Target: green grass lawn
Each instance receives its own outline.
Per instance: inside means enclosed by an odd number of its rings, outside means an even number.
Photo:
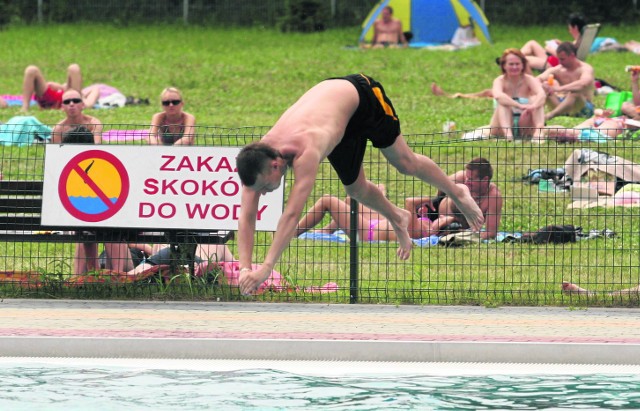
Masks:
[[[500,71],[493,61],[506,47],[518,47],[530,39],[567,38],[566,28],[561,26],[520,29],[509,27],[491,27],[494,44],[455,52],[420,50],[352,50],[344,47],[354,45],[359,34],[359,27],[311,34],[281,33],[275,30],[253,29],[220,29],[172,25],[124,28],[98,25],[54,25],[41,27],[27,26],[12,27],[0,33],[5,52],[0,62],[0,94],[17,94],[21,92],[23,70],[29,64],[39,65],[49,81],[63,81],[67,65],[76,62],[83,68],[85,84],[102,82],[114,85],[128,95],[152,98],[156,105],[94,112],[105,123],[125,123],[148,124],[154,112],[159,111],[158,96],[163,88],[172,85],[183,89],[188,110],[195,114],[199,124],[231,127],[273,124],[282,112],[306,90],[324,78],[358,72],[365,72],[381,81],[401,117],[404,133],[439,132],[445,119],[456,120],[459,129],[469,129],[489,123],[492,105],[490,101],[465,101],[434,98],[429,91],[430,82],[435,81],[451,91],[473,91],[489,87]],[[638,63],[639,57],[630,53],[603,53],[590,56],[588,60],[594,66],[597,76],[622,87],[629,87],[628,75],[622,70],[625,65]],[[622,42],[635,37],[639,27],[603,27],[600,35],[614,37]],[[59,112],[36,110],[32,113],[45,123],[56,123],[60,118]],[[0,112],[0,121],[17,114],[14,108]]]
[[[530,168],[561,166],[575,147],[550,144],[539,147],[521,143],[511,144],[499,140],[463,144],[440,134],[443,121],[455,120],[458,130],[467,130],[488,124],[493,110],[491,100],[455,100],[431,96],[430,85],[434,80],[447,90],[468,92],[490,87],[499,70],[494,61],[506,47],[518,47],[530,39],[568,38],[564,25],[540,28],[490,27],[495,44],[454,52],[411,49],[360,50],[347,47],[355,45],[360,30],[356,27],[311,34],[282,33],[263,29],[221,29],[173,25],[129,27],[125,28],[97,25],[59,25],[38,27],[16,26],[0,32],[0,40],[6,51],[0,63],[0,94],[20,94],[23,70],[29,63],[39,65],[48,80],[62,81],[68,64],[80,63],[86,84],[104,82],[119,88],[124,94],[150,98],[153,104],[108,110],[87,110],[106,124],[146,127],[159,107],[159,92],[168,85],[182,88],[187,110],[195,115],[199,125],[228,127],[269,126],[306,90],[324,78],[362,71],[382,82],[399,115],[408,141],[438,162],[449,173],[459,170],[470,157],[481,155],[489,158],[496,168],[495,179],[505,197],[502,229],[506,231],[532,230],[554,222],[615,230],[620,236],[614,240],[596,240],[559,247],[492,244],[456,249],[416,249],[410,263],[396,261],[394,244],[363,244],[360,248],[360,299],[367,302],[525,304],[581,304],[584,300],[564,298],[558,290],[563,278],[603,291],[633,286],[640,282],[640,260],[638,254],[640,223],[637,209],[610,209],[566,210],[567,200],[563,195],[538,194],[537,188],[517,181]],[[301,287],[335,281],[345,288],[350,283],[348,246],[295,240],[278,268],[294,284]],[[47,267],[48,272],[64,271],[71,249],[49,246],[15,248],[0,243],[0,255],[32,256],[32,260],[20,259],[25,268]],[[629,53],[608,52],[589,56],[588,62],[595,67],[596,76],[628,90],[630,79],[623,66],[640,62],[640,56]],[[433,190],[390,171],[382,160],[375,156],[367,171],[371,179],[388,184],[391,199],[398,204],[408,195],[431,194]],[[4,178],[19,177],[38,167],[41,150],[1,147]],[[606,146],[605,151],[640,163],[639,143],[621,142]],[[347,290],[321,297],[306,294],[268,295],[263,298],[347,301],[349,294]],[[612,27],[604,26],[600,35],[617,38],[621,42],[637,38],[638,26]],[[326,192],[342,196],[343,191],[327,167],[312,200]],[[35,109],[30,113],[48,125],[61,120],[61,112]],[[258,261],[269,243],[270,234],[258,234]],[[635,300],[601,298],[588,303],[635,304]],[[0,110],[0,122],[20,114],[16,108]],[[563,117],[556,123],[567,126],[576,125],[580,120]],[[602,107],[605,98],[599,95],[595,102]],[[204,293],[203,299],[219,295]]]

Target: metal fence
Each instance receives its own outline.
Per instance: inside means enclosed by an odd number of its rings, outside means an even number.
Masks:
[[[640,160],[639,144],[632,140],[620,140],[603,145],[592,143],[588,146],[550,143],[541,145],[525,142],[507,143],[503,140],[466,141],[441,135],[406,135],[407,141],[434,141],[430,143],[410,144],[412,149],[433,159],[449,174],[461,170],[471,158],[486,157],[494,167],[494,181],[504,197],[499,237],[494,241],[466,242],[460,239],[447,244],[436,237],[416,239],[411,259],[403,261],[396,258],[397,242],[349,241],[350,231],[330,235],[310,234],[308,239],[293,239],[276,268],[280,277],[252,299],[267,301],[301,301],[422,304],[549,305],[637,305],[640,280],[640,216],[636,208],[628,206],[638,201],[635,194],[607,200],[586,208],[576,207],[569,192],[559,190],[543,176],[542,184],[530,184],[531,170],[565,168],[580,164],[590,152],[579,151],[584,148],[607,153],[599,158],[611,164],[625,159],[636,165]],[[74,259],[74,244],[3,241],[0,245],[0,296],[112,298],[235,300],[244,299],[231,283],[232,269],[220,269],[205,279],[191,277],[188,272],[155,274],[140,281],[112,282],[104,272],[88,273],[95,281],[74,283],[71,269]],[[436,195],[434,189],[419,181],[399,174],[376,149],[369,149],[365,159],[365,171],[371,181],[385,185],[388,198],[402,208],[407,197]],[[44,144],[32,144],[24,147],[0,146],[0,165],[4,180],[42,180]],[[198,127],[197,142],[203,153],[218,146],[241,146],[262,136],[267,127],[229,129],[213,127]],[[575,242],[539,244],[521,241],[519,236],[553,224],[581,227]],[[144,144],[145,125],[105,124],[104,141],[113,144]],[[308,206],[325,194],[344,197],[344,190],[328,163],[324,161]],[[272,233],[256,233],[255,262],[261,262],[272,239]],[[563,292],[563,281],[580,286],[590,292]],[[593,180],[616,182],[605,174],[595,172],[584,177]],[[228,243],[231,252],[237,255],[236,239]],[[292,183],[290,174],[286,181],[286,194]],[[326,216],[319,226],[330,224]],[[623,175],[617,182],[632,179]],[[634,287],[635,291],[619,292]]]

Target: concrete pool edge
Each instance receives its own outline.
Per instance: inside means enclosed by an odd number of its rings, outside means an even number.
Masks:
[[[3,357],[63,357],[193,359],[305,361],[368,361],[391,362],[508,363],[594,364],[640,365],[640,344],[592,343],[498,342],[418,341],[377,341],[274,339],[128,338],[71,337],[36,337],[2,336],[0,340],[0,352]]]

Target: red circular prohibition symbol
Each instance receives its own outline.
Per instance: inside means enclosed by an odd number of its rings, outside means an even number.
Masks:
[[[125,203],[129,193],[130,185],[129,177],[125,167],[119,159],[112,154],[104,151],[96,150],[88,150],[73,157],[62,170],[59,180],[58,191],[60,200],[64,207],[73,217],[86,222],[98,222],[103,221],[113,216],[122,208]],[[119,195],[115,202],[112,202],[99,186],[79,165],[83,161],[89,159],[98,159],[103,160],[109,163],[114,167],[121,179],[121,190]],[[108,208],[104,212],[93,214],[82,211],[72,204],[67,193],[66,186],[68,179],[72,172],[76,172],[104,204]]]

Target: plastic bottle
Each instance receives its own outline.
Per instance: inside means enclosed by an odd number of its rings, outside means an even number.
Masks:
[[[552,74],[550,74],[547,80],[547,84],[550,86],[553,86],[554,82],[554,75]]]

